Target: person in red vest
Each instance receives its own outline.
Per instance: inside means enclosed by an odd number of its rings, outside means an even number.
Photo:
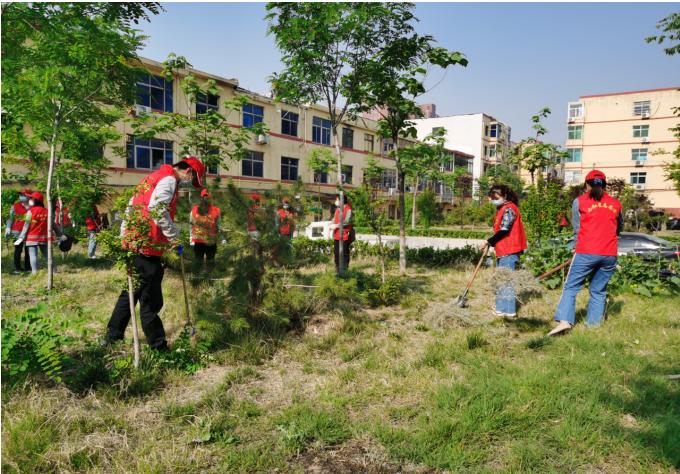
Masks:
[[[195,188],[203,188],[202,179],[205,173],[205,165],[195,157],[189,156],[172,166],[165,164],[142,180],[129,204],[128,214],[138,209],[144,219],[148,219],[150,229],[143,245],[133,242],[134,232],[127,233],[125,220],[121,226],[121,240],[124,247],[136,249],[140,247],[134,260],[134,271],[138,281],[133,295],[135,302],[139,301],[141,324],[149,345],[156,350],[168,350],[163,324],[158,314],[163,305],[162,284],[164,269],[161,258],[166,251],[172,248],[181,256],[184,248],[179,243],[179,231],[174,222],[179,186],[181,182],[192,183]],[[107,345],[123,338],[127,326],[131,317],[127,290],[123,290],[118,298],[107,326],[107,333],[102,345]]]
[[[97,245],[97,241],[96,238],[102,226],[102,222],[100,214],[96,205],[93,205],[92,212],[85,218],[85,222],[88,233],[88,257],[91,259],[95,259],[97,258],[95,254]]]
[[[35,274],[39,268],[38,255],[38,248],[46,260],[47,258],[47,241],[55,241],[54,230],[52,236],[48,236],[48,212],[43,203],[44,199],[42,193],[38,192],[34,192],[29,195],[29,209],[26,214],[23,230],[13,245],[18,246],[25,242],[25,244],[28,249],[31,268],[31,272]]]
[[[618,251],[618,236],[623,228],[622,206],[620,202],[606,193],[606,175],[598,170],[592,170],[585,176],[586,192],[574,200],[572,206],[572,224],[576,238],[575,253],[563,288],[563,292],[554,317],[559,324],[549,332],[550,337],[561,334],[571,329],[575,323],[576,297],[588,277],[592,277],[589,285],[590,299],[587,310],[587,326],[599,326],[604,316],[608,283],[616,267]]]
[[[29,195],[33,193],[29,189],[25,188],[19,193],[19,200],[11,206],[9,218],[6,224],[6,228],[5,237],[17,239],[23,230],[26,216],[29,206]],[[24,241],[20,244],[15,246],[14,251],[14,274],[31,271],[28,248],[26,247]],[[21,258],[22,250],[24,253],[24,268],[21,267]]]
[[[201,202],[193,207],[190,214],[190,238],[191,244],[194,248],[195,261],[201,268],[206,260],[210,270],[213,266],[216,253],[217,237],[220,224],[221,210],[217,207],[210,204],[210,195],[207,189],[201,190]]]
[[[351,204],[349,199],[345,194],[344,199],[344,204],[342,212],[343,226],[343,232],[341,237],[339,228],[340,218],[340,194],[336,195],[335,205],[336,207],[332,224],[334,244],[334,257],[336,272],[340,273],[339,247],[343,244],[343,269],[347,270],[349,266],[351,246],[354,240],[353,219]]]
[[[295,228],[295,214],[290,207],[290,200],[287,198],[283,198],[281,207],[277,210],[276,217],[276,225],[279,230],[280,237],[281,236],[292,240]]]
[[[517,194],[508,186],[501,184],[496,184],[491,187],[488,195],[492,203],[498,208],[493,224],[494,235],[487,240],[486,246],[494,247],[499,268],[507,268],[514,271],[518,265],[520,256],[527,247],[526,235],[518,205],[519,201]],[[516,317],[516,295],[514,286],[509,282],[505,282],[497,287],[496,294],[495,315],[506,317]]]

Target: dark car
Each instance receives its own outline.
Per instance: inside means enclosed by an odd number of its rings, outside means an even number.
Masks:
[[[623,232],[619,235],[618,246],[618,255],[636,255],[648,259],[655,259],[660,257],[664,259],[673,259],[680,258],[680,252],[677,245],[658,237],[642,233],[628,232]]]

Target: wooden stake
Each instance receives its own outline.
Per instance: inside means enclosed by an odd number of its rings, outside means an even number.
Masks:
[[[131,272],[128,272],[128,291],[130,310],[132,326],[133,336],[134,360],[133,364],[135,369],[139,368],[140,354],[140,348],[138,331],[136,313],[134,298],[134,292],[133,281]]]

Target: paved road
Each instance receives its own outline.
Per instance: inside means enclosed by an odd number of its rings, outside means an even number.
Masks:
[[[457,248],[463,247],[467,245],[471,245],[478,246],[482,245],[485,241],[480,239],[470,239],[450,238],[406,236],[406,243],[407,247],[412,248],[432,247],[436,249]],[[370,234],[357,234],[357,240],[366,241],[372,243],[377,243],[377,236]],[[392,245],[397,246],[399,240],[398,236],[382,236],[383,243],[387,245]]]

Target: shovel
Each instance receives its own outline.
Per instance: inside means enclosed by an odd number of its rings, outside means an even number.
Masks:
[[[486,245],[483,252],[473,274],[466,287],[462,295],[459,296],[456,301],[457,306],[463,308],[467,307],[467,295],[478,272],[486,256],[490,246]]]
[[[191,337],[195,336],[196,332],[195,327],[191,319],[190,312],[190,308],[187,289],[186,282],[186,278],[184,264],[183,253],[180,257],[180,265],[185,305],[185,310],[186,322],[184,327],[189,333]]]

